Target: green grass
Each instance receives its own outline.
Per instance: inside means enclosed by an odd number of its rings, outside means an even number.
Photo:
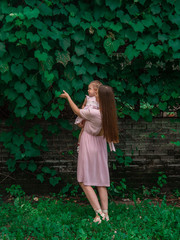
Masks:
[[[47,198],[41,198],[36,202],[32,199],[22,198],[17,197],[10,203],[1,203],[0,208],[0,239],[4,240],[8,239],[12,240],[35,239],[40,240],[44,239],[48,240],[69,239],[89,239],[93,240],[100,239],[108,240],[115,239],[134,239],[132,240],[143,239],[161,240],[165,239],[170,240],[180,240],[180,235],[179,231],[180,227],[180,213],[179,209],[173,206],[167,206],[164,201],[161,205],[155,205],[148,201],[144,201],[139,204],[132,205],[116,204],[112,201],[109,204],[109,209],[110,221],[108,222],[103,221],[100,225],[93,223],[94,212],[89,205],[75,203],[70,201],[64,202],[61,198],[57,199],[55,197]]]

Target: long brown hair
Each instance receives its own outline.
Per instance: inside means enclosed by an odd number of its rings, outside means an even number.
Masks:
[[[99,87],[98,93],[99,95],[99,101],[100,109],[102,116],[102,124],[103,134],[107,141],[116,143],[119,142],[118,127],[118,120],[117,116],[115,99],[114,95],[113,90],[110,86],[102,85],[100,86]]]

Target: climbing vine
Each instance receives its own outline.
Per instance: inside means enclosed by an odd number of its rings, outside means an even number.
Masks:
[[[176,0],[130,0],[126,1],[118,0],[99,0],[89,1],[55,0],[51,1],[27,0],[7,1],[3,0],[0,4],[0,18],[1,22],[0,43],[0,102],[1,112],[5,115],[11,130],[1,134],[1,140],[6,148],[10,151],[11,156],[7,163],[10,170],[14,172],[17,160],[40,156],[41,151],[48,147],[41,127],[31,127],[25,132],[22,127],[14,126],[12,119],[27,128],[27,122],[37,118],[51,122],[54,118],[58,120],[56,127],[49,129],[55,132],[59,131],[58,124],[66,128],[71,125],[63,118],[66,107],[64,99],[57,98],[63,89],[69,92],[77,104],[82,104],[87,90],[87,85],[94,79],[99,79],[104,83],[112,86],[116,95],[118,113],[120,117],[129,116],[136,121],[140,118],[150,121],[161,112],[174,108],[178,109],[180,101],[179,94],[180,60],[180,2]],[[30,166],[21,163],[22,170],[27,168],[36,172],[36,165],[32,162]],[[60,179],[55,177],[54,172],[42,168],[42,172],[48,172],[54,180],[54,186]],[[43,175],[36,175],[39,180],[43,181]],[[180,110],[177,110],[178,116],[180,116]]]

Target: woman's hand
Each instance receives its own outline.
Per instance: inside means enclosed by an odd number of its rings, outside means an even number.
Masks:
[[[63,95],[62,93],[59,97],[67,99],[70,105],[70,106],[75,114],[79,116],[80,116],[80,110],[72,100],[68,93],[67,92],[63,90]]]
[[[68,99],[69,95],[66,91],[63,90],[64,93],[59,96],[59,97],[63,98]]]

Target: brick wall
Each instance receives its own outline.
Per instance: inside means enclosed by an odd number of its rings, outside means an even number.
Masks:
[[[123,178],[126,178],[127,184],[133,187],[137,187],[141,185],[154,185],[157,181],[159,171],[163,171],[167,176],[168,186],[172,188],[176,188],[180,187],[180,147],[174,145],[170,142],[180,141],[180,119],[162,118],[154,118],[152,122],[145,122],[143,119],[136,122],[130,119],[123,119],[119,121],[120,137],[120,143],[116,144],[116,148],[120,148],[125,154],[125,156],[129,156],[134,160],[128,167],[118,163],[114,153],[109,153],[109,164],[111,181],[118,182]],[[17,164],[17,170],[13,173],[9,173],[7,169],[6,162],[9,157],[8,153],[1,143],[0,146],[0,186],[2,191],[3,191],[12,184],[20,184],[27,193],[36,193],[58,192],[61,187],[68,182],[76,183],[76,175],[77,153],[76,151],[77,139],[73,137],[71,132],[67,130],[63,130],[59,135],[47,135],[49,151],[42,153],[42,157],[35,159],[35,161],[39,167],[46,165],[47,166],[55,168],[58,172],[62,179],[61,183],[53,187],[46,181],[42,184],[37,180],[35,174],[34,174],[27,170],[21,171]],[[0,131],[4,130],[4,124],[0,124]],[[46,126],[48,122],[41,122],[42,125]],[[152,137],[148,137],[151,133]]]

